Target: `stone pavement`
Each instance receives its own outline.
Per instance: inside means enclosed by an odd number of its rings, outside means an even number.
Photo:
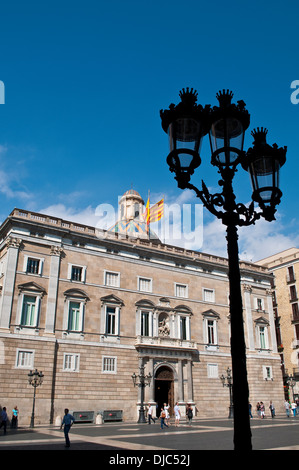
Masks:
[[[91,424],[75,423],[71,429],[70,436],[71,446],[68,450],[64,448],[64,432],[55,426],[38,426],[33,429],[27,428],[20,428],[16,430],[8,429],[6,436],[0,429],[0,451],[33,450],[62,450],[69,455],[70,450],[102,450],[106,451],[104,455],[107,460],[123,455],[156,455],[157,460],[163,454],[188,454],[200,450],[209,451],[233,450],[233,421],[228,419],[195,419],[191,426],[182,422],[178,428],[172,422],[168,429],[161,429],[159,421],[152,425],[127,422],[119,422],[111,424],[95,425]],[[251,420],[253,450],[299,450],[299,415],[295,418],[282,416],[278,416],[273,419],[269,417],[262,419],[255,418]]]

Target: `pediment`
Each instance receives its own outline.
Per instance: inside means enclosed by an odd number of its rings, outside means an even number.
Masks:
[[[257,324],[260,324],[269,325],[269,321],[264,317],[262,316],[258,318],[253,321]]]
[[[179,305],[173,309],[177,312],[187,313],[192,315],[193,313],[192,311],[188,306],[184,305]]]
[[[202,312],[202,315],[206,317],[216,318],[219,319],[220,317],[219,313],[218,313],[212,309],[209,309],[209,310]]]
[[[18,287],[19,291],[29,291],[33,292],[46,294],[46,292],[45,288],[34,282],[26,282],[28,283],[19,284]]]
[[[138,301],[134,304],[138,307],[140,307],[155,308],[155,304],[151,301],[146,299],[143,299]]]
[[[109,295],[102,297],[101,298],[102,303],[111,303],[124,305],[124,304],[123,300],[116,296],[112,294],[110,295]]]
[[[88,300],[89,300],[89,298],[87,294],[84,290],[80,289],[72,288],[65,291],[64,294],[67,297],[73,297],[84,298]]]

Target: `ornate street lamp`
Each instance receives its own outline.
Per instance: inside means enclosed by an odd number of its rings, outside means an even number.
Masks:
[[[236,105],[231,102],[233,95],[229,90],[220,91],[217,95],[219,105],[212,108],[209,104],[204,107],[197,104],[197,92],[187,87],[180,92],[181,101],[178,105],[170,104],[169,109],[160,111],[163,130],[169,134],[170,142],[170,152],[167,158],[170,171],[175,173],[179,188],[193,190],[208,210],[223,222],[227,229],[227,244],[229,269],[228,274],[230,286],[231,351],[233,376],[234,434],[235,450],[252,450],[248,403],[249,392],[247,379],[246,352],[243,321],[240,271],[239,264],[237,226],[250,226],[262,217],[269,221],[275,220],[274,215],[282,194],[279,188],[279,171],[286,159],[286,147],[279,149],[275,143],[272,147],[266,143],[265,131],[257,129],[253,132],[254,142],[253,147],[246,153],[243,149],[245,131],[249,127],[250,115],[246,110],[244,101],[238,101]],[[200,151],[202,139],[209,132],[211,151],[211,163],[218,168],[221,178],[218,183],[222,191],[212,195],[203,181],[201,190],[194,186],[190,181],[192,175],[201,162]],[[233,188],[233,179],[239,165],[250,173],[253,187],[252,202],[248,207],[241,203],[237,203]],[[254,202],[258,203],[260,211],[255,210]]]
[[[33,428],[34,426],[34,420],[35,406],[36,388],[41,385],[42,385],[44,375],[43,375],[42,371],[39,372],[36,368],[34,372],[31,370],[28,375],[28,380],[29,384],[33,386],[34,388],[33,403],[31,419],[30,423],[30,427]]]
[[[294,394],[294,388],[296,384],[296,381],[295,381],[293,376],[291,375],[292,376],[288,376],[286,382],[289,387],[291,387],[292,391],[292,394],[293,402],[295,401]]]
[[[141,392],[140,397],[140,403],[139,416],[138,423],[146,423],[145,415],[144,411],[144,389],[146,386],[150,386],[152,376],[149,372],[149,374],[145,376],[144,373],[144,366],[140,366],[139,376],[134,373],[136,372],[133,373],[132,378],[134,386],[138,386],[139,387]]]
[[[227,374],[226,378],[222,373],[222,377],[221,375],[220,379],[222,382],[224,388],[225,386],[229,388],[230,403],[229,410],[229,414],[228,418],[230,419],[234,417],[233,409],[232,390],[233,382],[231,374],[231,369],[229,368],[227,368]]]

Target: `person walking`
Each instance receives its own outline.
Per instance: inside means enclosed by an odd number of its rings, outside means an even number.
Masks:
[[[12,411],[12,415],[11,426],[13,428],[17,428],[18,420],[18,409],[16,405]]]
[[[169,426],[170,415],[169,412],[169,404],[164,403],[165,419],[165,423]]]
[[[291,406],[293,413],[293,417],[296,417],[296,412],[297,406],[295,402],[293,401],[291,405]]]
[[[163,425],[164,426],[168,428],[168,426],[165,422],[166,413],[165,412],[164,408],[161,408],[160,418],[161,420],[161,429],[163,429]]]
[[[187,407],[186,411],[186,415],[188,419],[190,427],[192,424],[193,412],[192,408],[190,404],[188,404]]]
[[[264,402],[260,402],[260,408],[261,418],[264,419],[265,417],[265,407],[263,403]]]
[[[261,417],[260,410],[260,403],[258,402],[256,406],[257,417],[258,415],[259,419]]]
[[[252,407],[251,403],[248,403],[249,411],[249,415],[251,419],[253,419],[252,412]]]
[[[67,408],[64,410],[65,414],[60,428],[61,430],[64,424],[65,445],[65,447],[70,447],[70,445],[69,432],[72,425],[75,421],[75,419],[70,413],[69,415],[69,411]]]
[[[284,404],[287,417],[289,418],[290,406],[289,402],[288,402],[286,399]]]
[[[174,405],[175,421],[175,427],[178,427],[179,425],[181,415],[180,410],[178,404],[178,403],[177,401],[175,407]]]
[[[270,408],[271,417],[274,418],[275,416],[275,408],[273,403],[271,402],[273,401],[270,401],[269,410]]]
[[[8,418],[6,410],[6,407],[3,407],[0,417],[1,417],[1,422],[0,427],[1,429],[3,425],[4,431],[4,435],[6,435],[7,423]]]
[[[148,424],[151,424],[151,419],[154,423],[155,425],[155,420],[152,416],[153,410],[153,408],[151,404],[149,404],[148,413]]]

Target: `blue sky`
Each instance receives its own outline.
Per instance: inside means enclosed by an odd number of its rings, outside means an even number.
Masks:
[[[195,1],[159,0],[69,1],[65,0],[11,1],[0,6],[0,79],[5,83],[5,104],[0,106],[0,221],[4,220],[14,207],[44,212],[93,225],[97,223],[96,207],[103,203],[117,205],[117,197],[133,186],[145,199],[150,189],[153,204],[164,194],[168,203],[199,203],[191,193],[179,190],[166,164],[167,138],[161,127],[159,110],[179,101],[179,90],[187,86],[198,90],[198,101],[203,104],[218,104],[215,95],[219,89],[228,88],[234,92],[234,101],[243,99],[251,115],[251,124],[246,136],[245,149],[253,142],[249,131],[260,125],[268,128],[268,142],[288,146],[287,161],[281,172],[282,200],[275,223],[260,221],[254,226],[240,231],[240,251],[243,258],[255,260],[292,246],[299,246],[299,222],[297,214],[299,106],[291,103],[291,82],[299,80],[298,41],[299,2],[247,1]],[[203,246],[190,243],[188,247],[225,256],[225,242],[223,229],[204,208],[203,215]],[[219,175],[210,164],[210,152],[207,140],[203,145],[202,164],[191,181],[200,184],[202,177],[208,186],[216,189]],[[240,202],[248,202],[252,194],[248,175],[240,169],[234,186]]]

